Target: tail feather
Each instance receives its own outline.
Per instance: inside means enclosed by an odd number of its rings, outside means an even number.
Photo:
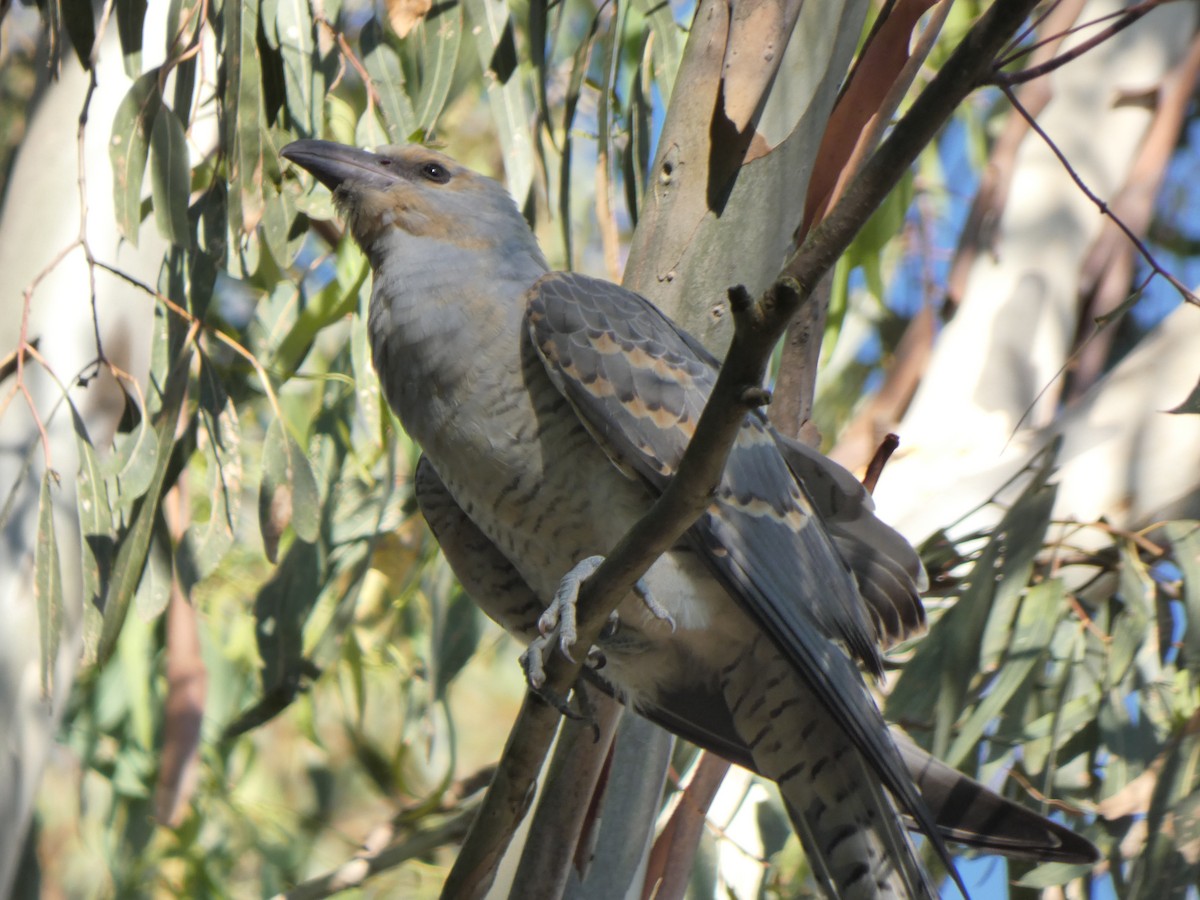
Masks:
[[[1067,828],[1004,798],[923,751],[904,736],[893,731],[898,748],[926,803],[947,839],[1019,859],[1081,863],[1093,862],[1099,859],[1099,851],[1089,841]]]
[[[759,771],[777,782],[815,875],[829,897],[850,900],[932,898],[937,894],[919,861],[891,797],[851,743],[832,723],[827,712],[765,637],[759,635],[723,673],[721,686],[736,728],[750,750]]]

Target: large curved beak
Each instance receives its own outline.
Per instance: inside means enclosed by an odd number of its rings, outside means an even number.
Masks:
[[[329,141],[306,139],[290,143],[281,150],[282,156],[310,172],[332,191],[347,181],[353,181],[368,187],[383,189],[395,183],[398,176],[389,168],[391,160],[368,151]]]

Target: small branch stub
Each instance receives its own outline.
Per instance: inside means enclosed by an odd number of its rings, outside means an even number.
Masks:
[[[753,297],[745,286],[746,285],[739,284],[728,287],[727,294],[731,311],[736,315],[739,315],[752,307],[753,303]]]
[[[742,400],[747,407],[751,409],[762,407],[767,405],[771,402],[772,396],[771,392],[764,388],[757,386],[750,386],[743,391]]]
[[[899,437],[895,434],[889,432],[881,442],[867,467],[863,480],[863,484],[868,493],[873,493],[879,478],[887,462],[899,445]]]

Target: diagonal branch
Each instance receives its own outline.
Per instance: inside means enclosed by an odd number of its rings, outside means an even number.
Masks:
[[[857,175],[835,207],[785,265],[776,283],[755,303],[742,287],[729,290],[735,321],[735,336],[697,428],[675,475],[649,512],[634,526],[582,588],[579,599],[578,646],[593,646],[609,615],[653,562],[676,542],[706,508],[748,408],[765,400],[759,386],[772,350],[791,319],[886,196],[971,91],[989,77],[996,57],[1035,5],[1035,0],[998,0],[977,21],[934,78]],[[560,717],[556,709],[528,692],[484,804],[444,887],[443,898],[483,897],[494,878],[496,869],[534,794],[536,780]],[[581,665],[555,653],[546,665],[546,691],[565,696],[577,679]]]

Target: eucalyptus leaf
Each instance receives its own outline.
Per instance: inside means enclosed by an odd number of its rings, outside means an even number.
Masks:
[[[264,109],[262,68],[257,40],[259,0],[242,0],[242,2],[227,2],[224,8],[224,35],[226,44],[227,84],[225,96],[225,140],[229,153],[229,182],[231,187],[229,209],[230,227],[235,235],[252,232],[262,216],[262,133]],[[253,269],[253,260],[246,262]]]
[[[1094,866],[1087,864],[1082,865],[1057,862],[1050,862],[1041,864],[1023,875],[1013,883],[1017,886],[1039,890],[1063,885],[1074,879],[1088,876]]]
[[[290,329],[285,333],[273,355],[272,367],[285,372],[294,372],[303,361],[318,333],[323,329],[349,315],[357,309],[360,288],[365,283],[369,270],[367,259],[347,235],[338,248],[335,263],[335,279],[307,298]]]
[[[264,666],[261,674],[265,700],[273,693],[278,692],[278,699],[284,706],[291,701],[303,670],[301,653],[303,624],[321,592],[323,580],[318,548],[312,543],[297,540],[291,546],[273,576],[260,590],[254,604],[258,650]]]
[[[1183,638],[1188,668],[1194,672],[1200,672],[1200,523],[1192,520],[1168,522],[1165,527],[1166,535],[1172,546],[1174,558],[1182,575],[1182,598],[1186,614],[1186,626]]]
[[[82,565],[81,573],[84,604],[90,607],[99,606],[111,569],[116,538],[114,519],[105,476],[83,419],[72,404],[71,410],[79,462],[75,493],[80,526]]]
[[[95,42],[95,14],[90,0],[62,0],[62,16],[64,25],[80,63],[84,69],[90,69],[92,48]]]
[[[170,599],[173,568],[165,527],[160,524],[155,530],[155,534],[147,551],[145,563],[135,594],[134,604],[139,618],[148,623],[158,619],[166,609]]]
[[[307,456],[279,419],[275,419],[268,430],[263,447],[263,470],[259,498],[259,521],[268,560],[276,562],[280,538],[289,524],[302,541],[311,542],[316,540],[320,522],[319,496],[313,471]]]
[[[170,107],[162,104],[155,117],[151,139],[151,184],[156,224],[161,235],[174,244],[185,247],[191,242],[187,211],[191,184],[189,151],[183,125]]]
[[[109,150],[113,171],[114,213],[118,226],[126,239],[136,246],[142,215],[142,186],[149,153],[150,132],[162,104],[158,86],[158,70],[154,69],[139,77],[130,88],[118,108],[114,118]]]
[[[664,104],[669,102],[672,95],[674,82],[683,53],[687,33],[674,20],[671,4],[653,0],[635,0],[635,6],[646,16],[649,28],[653,35],[652,47],[653,57],[653,78],[657,82]]]
[[[198,418],[198,444],[206,460],[209,519],[204,525],[189,530],[188,541],[190,559],[195,568],[195,576],[202,579],[214,571],[235,541],[242,490],[241,431],[236,407],[226,392],[210,360],[202,358],[200,370],[200,384]]]
[[[41,690],[43,699],[48,700],[53,696],[55,688],[54,673],[57,663],[64,618],[63,613],[64,595],[61,569],[54,522],[54,504],[51,484],[57,484],[57,476],[50,470],[46,470],[41,480],[34,559],[34,595],[36,599],[39,625]]]
[[[100,666],[107,662],[116,646],[128,609],[142,575],[170,459],[175,441],[175,431],[185,398],[192,353],[188,345],[174,363],[163,390],[161,407],[155,415],[153,428],[154,442],[153,472],[150,486],[134,505],[131,525],[119,545],[103,607],[103,622],[97,650],[97,661]]]
[[[462,589],[451,591],[449,599],[439,611],[437,626],[434,637],[435,644],[432,659],[435,665],[433,685],[435,697],[442,700],[450,683],[466,664],[477,649],[482,632],[478,609]]]
[[[297,130],[303,135],[314,136],[319,134],[321,102],[317,85],[323,82],[319,68],[315,65],[316,59],[315,27],[309,3],[305,0],[279,0],[272,18],[280,53],[283,59],[288,113]],[[265,20],[269,12],[264,7],[263,14]]]
[[[982,738],[986,729],[997,717],[1044,658],[1055,628],[1065,609],[1065,591],[1061,579],[1051,579],[1031,588],[1021,603],[1019,616],[1011,632],[1011,640],[1001,666],[983,698],[962,725],[944,759],[951,766],[959,767]]]
[[[474,36],[477,56],[484,71],[484,81],[494,124],[497,129],[505,163],[507,186],[519,205],[524,207],[532,187],[535,169],[533,146],[529,134],[530,113],[527,100],[528,90],[518,59],[508,4],[502,0],[465,0],[466,25]]]
[[[419,88],[414,105],[415,126],[423,134],[433,130],[450,93],[456,69],[463,34],[462,9],[460,3],[436,3],[410,36],[409,41],[416,40],[419,48],[420,73]]]
[[[398,54],[389,44],[377,20],[370,20],[361,37],[364,55],[363,63],[371,79],[371,87],[378,96],[388,143],[394,144],[403,142],[416,130],[417,122],[410,99],[406,91],[404,74]]]
[[[137,78],[141,74],[144,22],[148,6],[147,0],[115,0],[115,11],[117,28],[123,55],[125,71],[130,78]]]

